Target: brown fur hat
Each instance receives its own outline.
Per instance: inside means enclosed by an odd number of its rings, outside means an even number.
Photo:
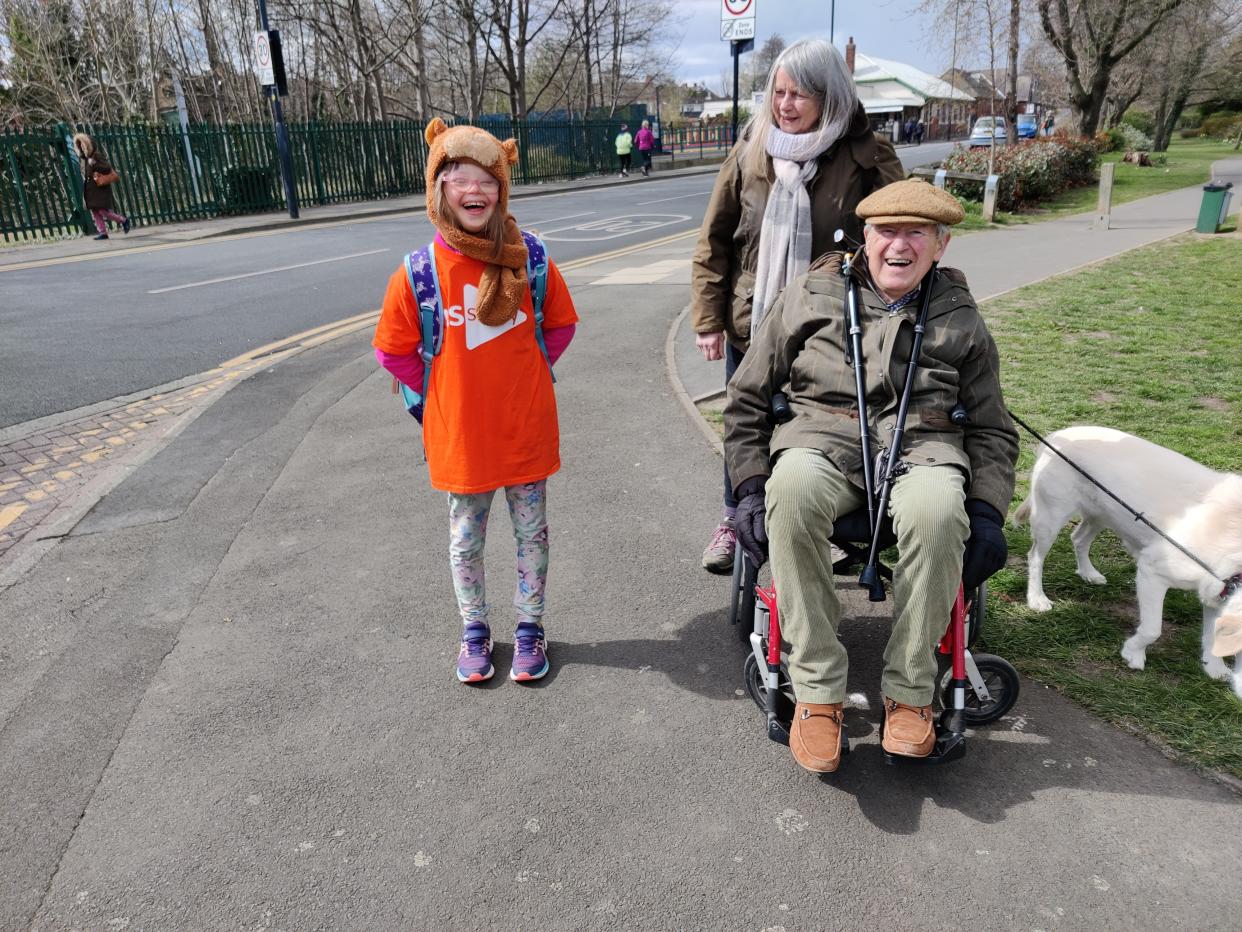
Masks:
[[[502,142],[486,131],[477,127],[465,125],[449,128],[442,119],[436,117],[428,124],[425,131],[425,139],[430,147],[426,167],[428,212],[432,222],[436,223],[434,200],[434,181],[444,166],[451,162],[468,161],[475,163],[494,177],[500,185],[497,209],[503,215],[507,213],[510,182],[509,166],[518,162],[518,146],[513,138]]]

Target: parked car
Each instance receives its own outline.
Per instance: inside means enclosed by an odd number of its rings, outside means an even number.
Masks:
[[[1038,133],[1038,122],[1035,114],[1023,113],[1017,115],[1016,122],[1017,135],[1018,139],[1024,139],[1035,138]]]
[[[999,145],[1007,141],[1007,124],[1004,116],[984,116],[977,118],[968,141],[968,146],[971,148],[991,145],[994,138]]]

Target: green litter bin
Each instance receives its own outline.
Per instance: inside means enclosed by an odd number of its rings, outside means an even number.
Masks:
[[[1227,216],[1231,194],[1232,182],[1227,182],[1223,184],[1214,182],[1203,186],[1203,197],[1196,227],[1196,232],[1213,234],[1217,232]]]

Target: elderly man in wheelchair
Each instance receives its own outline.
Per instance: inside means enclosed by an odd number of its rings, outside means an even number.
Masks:
[[[746,556],[760,566],[770,554],[781,625],[789,646],[788,669],[796,700],[788,742],[796,762],[811,772],[835,772],[840,760],[848,659],[837,633],[841,610],[833,582],[833,523],[858,509],[872,510],[871,530],[890,521],[899,554],[892,571],[895,611],[882,674],[884,752],[906,758],[924,758],[935,748],[936,648],[962,584],[969,592],[1003,565],[1007,555],[1002,525],[1013,491],[1018,439],[1002,398],[997,350],[960,272],[937,266],[949,243],[949,227],[964,217],[955,198],[921,180],[892,183],[860,202],[856,213],[865,221],[864,244],[856,253],[828,253],[785,289],[758,329],[743,363],[729,385],[724,421],[727,464],[739,501],[737,531]],[[879,533],[874,533],[868,569],[874,575]],[[872,600],[883,599],[883,584],[872,578]]]

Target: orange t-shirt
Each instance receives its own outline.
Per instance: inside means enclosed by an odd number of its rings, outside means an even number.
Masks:
[[[490,328],[474,319],[475,300],[485,264],[457,252],[438,241],[433,245],[445,326],[442,350],[433,363],[422,423],[424,445],[433,488],[467,495],[545,479],[559,469],[559,432],[555,396],[548,366],[536,340],[532,300],[528,289],[514,322]],[[372,345],[386,353],[405,356],[415,351],[420,343],[419,312],[403,265],[391,276]],[[566,284],[549,259],[544,306],[544,331],[577,323],[578,318]]]

